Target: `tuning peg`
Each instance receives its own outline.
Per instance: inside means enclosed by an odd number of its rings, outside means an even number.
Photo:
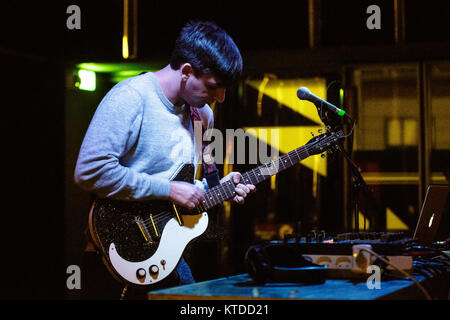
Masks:
[[[318,133],[321,134],[323,131],[323,129],[318,129]]]
[[[325,158],[325,154],[321,154],[321,158]]]
[[[312,131],[311,133],[312,137],[314,137],[314,133]]]

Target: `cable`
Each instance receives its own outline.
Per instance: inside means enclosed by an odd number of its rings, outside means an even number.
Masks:
[[[422,285],[410,275],[406,272],[400,269],[389,261],[378,254],[371,250],[366,248],[362,248],[361,251],[366,251],[375,256],[382,261],[388,265],[389,265],[407,277],[417,285],[419,289],[423,292],[428,301],[433,299],[430,295]]]

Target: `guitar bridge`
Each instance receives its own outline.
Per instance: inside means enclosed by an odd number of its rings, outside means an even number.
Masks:
[[[135,217],[135,222],[138,226],[145,240],[148,244],[152,244],[153,242],[152,236],[143,220],[139,217]]]

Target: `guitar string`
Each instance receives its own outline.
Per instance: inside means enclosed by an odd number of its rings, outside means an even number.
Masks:
[[[158,214],[157,216],[153,217],[153,222],[152,222],[150,218],[146,219],[142,221],[146,228],[151,228],[153,223],[158,227],[159,227],[161,221],[166,221],[172,217],[172,213],[171,212],[167,212],[163,214]],[[231,196],[236,193],[231,188],[231,184],[228,182],[225,183],[220,186],[227,187],[227,190],[224,190],[225,194],[221,193],[217,194],[218,200],[220,200],[218,201],[225,200],[230,196]],[[257,176],[252,172],[250,172],[251,175],[252,173],[255,178]],[[226,193],[230,191],[230,194]]]
[[[260,168],[265,166],[269,171],[268,164],[271,167],[274,161],[277,161],[280,166],[283,166],[282,170],[286,169],[285,165],[285,161],[289,160],[292,166],[294,164],[291,159],[294,151],[301,158],[309,155],[309,151],[316,145],[314,144],[323,143],[327,140],[333,140],[331,136],[327,136],[323,141],[317,140],[300,150],[296,149],[274,160],[259,167],[253,169],[243,174],[243,177],[245,174],[252,183],[254,179],[259,183],[259,178],[262,175],[257,175],[255,171],[262,169]],[[230,194],[228,194],[224,187],[229,187],[229,183],[226,182],[216,187],[212,188],[207,192],[211,195],[209,199],[214,200],[214,198],[220,202],[228,199],[236,193],[232,190]],[[159,222],[165,219],[165,215],[161,218],[155,217],[154,222],[158,221]],[[219,190],[219,193],[215,193],[217,189],[221,189],[226,193],[220,193],[221,190]],[[205,198],[206,205],[209,207],[208,200],[208,198]],[[146,222],[152,222],[148,218]],[[167,215],[172,215],[169,211]],[[157,216],[161,217],[161,213]],[[227,190],[230,191],[230,189]]]
[[[261,167],[266,167],[269,171],[268,164],[271,168],[274,161],[277,161],[279,165],[285,165],[282,163],[288,160],[293,164],[291,157],[295,151],[297,156],[302,160],[309,156],[309,152],[317,143],[327,144],[323,142],[329,140],[335,141],[332,136],[328,136],[323,140],[318,140],[308,145],[301,148],[296,149],[269,162],[251,170],[243,174],[243,177],[245,174],[252,183],[254,177],[257,183],[261,182],[258,177],[262,176],[255,173],[259,169],[261,172]],[[220,202],[227,200],[235,194],[233,190],[230,195],[227,194],[224,186],[230,187],[229,181],[214,187],[207,191],[213,196],[209,198],[214,200],[214,196],[217,195],[216,199]],[[153,223],[158,226],[162,222],[168,221],[173,216],[172,212],[167,212],[165,213],[161,213],[154,217],[153,220],[149,218],[141,220],[145,227],[149,228],[153,227]],[[213,194],[216,189],[222,189],[226,194],[221,193]],[[213,207],[208,205],[208,198],[204,200],[208,206],[208,209]],[[279,173],[278,171],[273,174]],[[287,167],[285,167],[281,170],[283,170]],[[302,159],[303,155],[305,157]]]
[[[210,189],[209,192],[211,196],[209,199],[213,199],[213,197],[217,195],[217,200],[222,201],[235,194],[233,189],[229,195],[225,189],[225,187],[230,187],[228,183],[224,183],[215,188]],[[285,169],[285,163],[289,160],[292,166],[294,164],[291,159],[293,154],[289,153],[284,155],[270,162],[270,168],[275,160],[279,165],[283,167],[282,169]],[[301,157],[308,155],[308,150],[317,143],[322,141],[315,141],[314,143],[308,146],[301,150],[296,149],[292,151]],[[258,183],[259,178],[259,175],[254,172],[261,168],[258,167],[242,175],[246,174],[252,183],[254,177]],[[226,194],[220,193],[215,193],[217,189],[222,189]],[[269,163],[261,166],[268,168]],[[208,199],[206,197],[205,202],[208,202]],[[229,192],[231,190],[227,188]]]
[[[315,141],[302,148],[298,148],[276,159],[271,161],[270,164],[273,164],[273,161],[277,161],[280,166],[283,166],[282,170],[286,169],[285,164],[286,161],[289,160],[292,166],[293,164],[291,157],[295,152],[300,158],[302,160],[309,156],[309,152],[315,145],[320,143],[330,145],[329,142],[332,141],[337,142],[333,136],[328,136],[324,139]],[[256,182],[258,183],[261,181],[257,178],[261,176],[256,174],[255,172],[265,166],[268,170],[268,163],[266,164],[251,170],[243,174],[243,178],[246,174],[252,183],[253,182],[252,178],[256,178]],[[216,198],[220,202],[228,198]],[[232,196],[232,194],[230,195],[225,194],[226,197]],[[274,174],[279,172],[277,170]],[[218,186],[222,188],[222,185]],[[253,175],[253,177],[250,176]],[[220,196],[222,195],[218,194]],[[209,198],[212,199],[214,198]]]

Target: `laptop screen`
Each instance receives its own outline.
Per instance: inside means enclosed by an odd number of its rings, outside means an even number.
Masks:
[[[424,200],[414,234],[413,238],[423,245],[429,245],[434,241],[439,225],[449,194],[449,185],[429,185]]]

